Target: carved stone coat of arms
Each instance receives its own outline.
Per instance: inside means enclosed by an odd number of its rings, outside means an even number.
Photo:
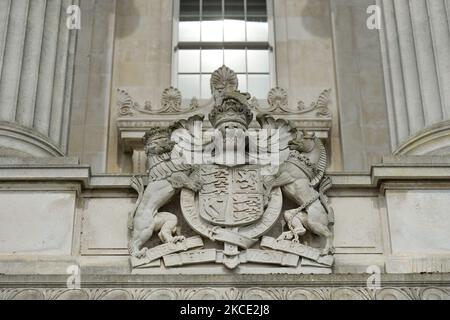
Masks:
[[[146,134],[145,143],[149,166],[147,187],[141,177],[133,177],[132,186],[140,195],[129,217],[131,266],[136,269],[160,267],[167,268],[181,268],[193,265],[221,265],[232,270],[245,265],[267,267],[276,266],[278,271],[324,270],[331,270],[333,263],[333,213],[325,193],[331,186],[331,181],[325,174],[327,157],[324,145],[313,134],[299,130],[283,120],[277,120],[267,115],[257,115],[257,121],[260,127],[252,132],[250,128],[255,116],[251,110],[250,95],[238,91],[237,78],[233,71],[224,66],[212,74],[211,83],[214,105],[208,119],[213,128],[208,135],[200,127],[205,120],[203,114],[180,121],[169,128],[155,127]],[[180,212],[167,212],[162,209],[180,193]],[[323,240],[321,247],[308,245],[306,238],[307,233]],[[283,211],[283,198],[291,200],[298,207]],[[162,244],[148,248],[148,242],[157,234]],[[185,237],[179,229],[182,224],[190,229],[191,236]],[[283,225],[285,229],[274,235],[274,227]]]
[[[263,182],[260,168],[255,167],[231,168],[215,165],[200,167],[200,175],[202,184],[202,188],[199,193],[199,204],[200,216],[208,222],[214,225],[233,228],[252,224],[261,218],[264,210],[264,203]]]

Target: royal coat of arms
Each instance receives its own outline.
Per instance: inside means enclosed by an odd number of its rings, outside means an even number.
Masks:
[[[129,218],[131,263],[133,268],[148,268],[162,266],[172,268],[198,264],[221,264],[230,270],[246,264],[275,265],[285,268],[299,268],[304,267],[331,268],[333,261],[333,211],[325,194],[332,184],[325,174],[326,162],[326,151],[320,140],[308,132],[300,132],[284,120],[276,120],[266,114],[256,117],[263,135],[250,134],[250,125],[255,119],[250,107],[250,95],[237,91],[237,78],[233,71],[224,66],[214,73],[210,82],[215,105],[208,118],[215,134],[199,137],[198,125],[204,123],[204,116],[197,116],[180,121],[170,128],[154,128],[146,134],[146,150],[149,160],[149,183],[146,188],[141,178],[133,178],[132,185],[139,193],[138,201]],[[180,215],[160,210],[180,191]],[[302,239],[308,232],[325,240],[324,248],[310,247]],[[184,219],[197,236],[185,238],[178,229],[180,219]],[[278,238],[267,236],[274,226],[284,220],[285,230]],[[283,195],[298,204],[296,209],[283,211]],[[156,232],[163,244],[149,249],[146,244]]]
[[[264,210],[264,203],[263,182],[260,168],[254,167],[228,168],[223,166],[213,165],[207,165],[200,168],[200,175],[202,184],[202,188],[199,193],[200,212],[200,216],[207,221],[215,225],[226,227],[236,227],[250,225],[262,217]]]

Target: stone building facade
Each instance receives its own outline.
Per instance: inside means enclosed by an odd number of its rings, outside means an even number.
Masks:
[[[450,221],[447,210],[450,203],[450,0],[97,0],[0,0],[0,299],[117,299],[211,299],[448,299],[450,295]],[[255,119],[245,128],[264,128],[255,116],[266,112],[276,120],[288,120],[293,129],[313,135],[322,143],[327,154],[326,173],[333,185],[323,193],[334,213],[332,228],[334,243],[333,263],[303,252],[298,254],[252,243],[242,255],[244,245],[224,240],[225,250],[200,233],[205,255],[214,251],[214,259],[189,265],[183,253],[193,253],[186,247],[151,260],[142,269],[130,258],[128,220],[138,198],[132,186],[132,177],[148,176],[145,134],[197,115],[205,116],[204,127],[216,126],[207,118],[228,100],[248,107]],[[178,218],[177,229],[191,239],[200,235],[187,216],[190,192],[184,184],[181,193],[163,208]],[[282,213],[299,207],[276,190],[270,197],[283,199],[276,221],[260,236],[275,239],[290,226]],[[231,77],[216,72],[224,63],[235,71]],[[219,87],[209,80],[217,74],[226,88],[216,95]],[[324,242],[315,234],[309,244],[316,251]],[[149,251],[163,245],[156,235],[148,243]],[[241,261],[239,267],[223,262],[231,256]],[[71,20],[80,17],[80,29],[70,27]],[[226,89],[237,78],[240,88]],[[244,101],[237,89],[251,95]],[[142,188],[153,183],[145,177]],[[226,255],[238,247],[237,255]]]

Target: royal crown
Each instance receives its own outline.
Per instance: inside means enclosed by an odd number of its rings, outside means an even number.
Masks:
[[[221,105],[216,105],[210,114],[209,119],[213,127],[216,128],[225,123],[235,123],[239,124],[248,129],[249,126],[253,119],[253,114],[250,109],[248,105],[248,96],[237,91],[235,92],[224,93],[222,98]]]

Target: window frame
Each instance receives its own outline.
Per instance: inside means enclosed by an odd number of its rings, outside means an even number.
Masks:
[[[276,67],[275,33],[274,22],[274,9],[273,0],[267,0],[268,42],[250,42],[246,41],[236,42],[204,42],[200,41],[190,42],[179,42],[179,26],[180,4],[180,0],[173,0],[172,50],[171,83],[173,87],[178,88],[178,62],[178,50],[205,50],[214,49],[225,50],[229,49],[250,50],[267,50],[269,57],[269,84],[270,88],[276,87],[277,80]],[[246,76],[254,74],[264,74],[262,73],[250,73],[246,69],[246,73],[236,72],[239,74],[245,74]],[[195,97],[200,101],[205,101],[210,100],[199,97]],[[192,73],[192,74],[201,76],[206,73]],[[189,101],[192,97],[187,98],[183,96],[183,100]],[[259,101],[265,101],[265,98],[258,98]],[[250,91],[249,93],[253,95]]]

